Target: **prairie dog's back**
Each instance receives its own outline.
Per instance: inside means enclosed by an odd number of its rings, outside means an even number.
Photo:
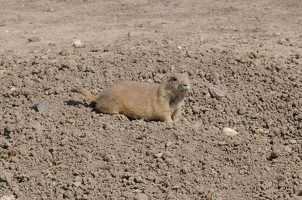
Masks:
[[[152,111],[157,101],[157,94],[159,86],[158,84],[154,84],[144,83],[129,81],[126,81],[116,84],[109,88],[103,91],[99,96],[96,102],[97,108],[103,112],[110,114],[118,114],[122,114],[128,116],[133,116],[130,118],[150,118],[153,113]],[[116,113],[115,112],[118,110],[118,112]]]

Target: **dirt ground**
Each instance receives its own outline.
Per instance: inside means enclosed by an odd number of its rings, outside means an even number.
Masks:
[[[127,0],[123,1],[95,0],[51,0],[2,0],[0,11],[0,197],[12,194],[11,198],[26,200],[33,199],[135,199],[139,200],[166,199],[246,200],[263,199],[302,199],[302,0],[198,0],[176,1],[166,0]],[[193,90],[185,98],[182,121],[174,124],[121,119],[97,112],[82,95],[72,92],[73,87],[80,85],[97,94],[109,86],[123,80],[159,83],[165,81],[171,74],[188,72]],[[231,128],[239,133],[232,137],[224,132],[223,128]],[[217,88],[219,97],[209,92],[211,88]]]

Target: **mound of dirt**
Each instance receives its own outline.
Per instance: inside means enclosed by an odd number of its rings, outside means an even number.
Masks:
[[[0,11],[1,48],[0,53],[0,110],[0,196],[11,195],[17,199],[205,199],[302,199],[302,47],[301,4],[299,0],[284,1],[256,0],[250,3],[237,0],[224,2],[203,0],[199,1],[100,1],[94,0],[53,2],[24,0],[4,3]],[[158,83],[165,81],[171,74],[188,72],[193,90],[185,98],[182,121],[172,124],[122,119],[97,112],[82,95],[72,92],[75,86],[84,87],[97,94],[114,83],[124,80]]]

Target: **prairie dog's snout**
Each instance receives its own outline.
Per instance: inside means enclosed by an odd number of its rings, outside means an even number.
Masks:
[[[189,91],[190,89],[189,83],[182,83],[181,85],[180,83],[179,90],[182,91]]]

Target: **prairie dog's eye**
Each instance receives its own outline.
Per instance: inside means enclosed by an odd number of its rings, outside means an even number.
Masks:
[[[177,81],[177,78],[176,77],[172,77],[171,76],[170,81]]]

